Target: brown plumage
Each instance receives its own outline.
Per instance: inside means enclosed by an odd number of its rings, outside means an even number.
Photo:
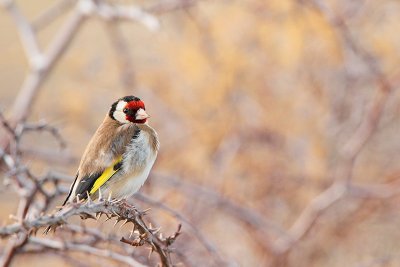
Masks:
[[[137,185],[128,180],[138,178],[139,187],[141,186],[140,182],[145,180],[158,152],[159,145],[157,133],[147,123],[147,119],[140,119],[135,123],[131,123],[129,118],[132,117],[132,110],[129,111],[129,117],[126,121],[120,116],[121,109],[125,110],[127,106],[136,109],[144,109],[144,103],[137,98],[129,102],[123,101],[126,97],[120,99],[112,105],[112,108],[92,137],[87,146],[84,152],[79,165],[76,178],[72,186],[69,194],[64,204],[74,199],[78,194],[80,198],[85,198],[88,191],[93,197],[98,197],[98,192],[91,192],[93,185],[96,181],[110,166],[118,171],[110,176],[101,187],[102,193],[108,194],[110,193],[118,197],[131,195],[126,189],[126,186],[131,186],[133,191],[137,191]],[[118,160],[122,155],[122,161]]]
[[[80,162],[75,180],[71,186],[70,191],[63,205],[74,200],[78,197],[83,200],[89,195],[94,198],[98,197],[100,193],[108,197],[109,195],[113,198],[123,198],[128,197],[138,191],[147,178],[157,156],[159,146],[158,137],[156,131],[147,124],[148,114],[146,113],[144,103],[139,98],[132,96],[126,96],[114,102],[105,118],[89,142],[84,152]],[[45,231],[46,234],[52,227],[48,227]]]
[[[117,156],[123,154],[125,149],[131,138],[134,135],[136,128],[134,124],[128,125],[122,125],[118,122],[112,119],[107,115],[89,142],[82,156],[78,170],[81,175],[95,173],[103,170],[111,164],[115,160]],[[106,153],[108,151],[107,157],[101,157],[101,155]]]

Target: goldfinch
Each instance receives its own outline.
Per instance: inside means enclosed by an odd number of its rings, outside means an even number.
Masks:
[[[84,199],[89,196],[94,198],[98,197],[100,193],[105,197],[110,196],[115,199],[119,199],[128,197],[136,193],[145,182],[156,159],[159,148],[159,142],[157,133],[147,122],[149,116],[146,112],[144,102],[134,96],[125,96],[114,102],[105,118],[89,142],[82,156],[76,176],[75,180],[71,186],[69,193],[63,205],[73,201],[77,198]]]

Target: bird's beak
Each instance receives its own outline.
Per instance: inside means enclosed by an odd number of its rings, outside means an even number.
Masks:
[[[150,117],[146,112],[144,109],[140,108],[136,113],[136,115],[135,119],[137,120],[141,120],[146,119]]]

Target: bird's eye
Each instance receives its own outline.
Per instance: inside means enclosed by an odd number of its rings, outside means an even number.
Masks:
[[[127,113],[128,111],[127,107],[126,109],[125,107],[123,110],[124,113]]]

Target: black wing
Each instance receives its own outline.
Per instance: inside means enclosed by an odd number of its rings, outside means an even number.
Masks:
[[[66,204],[71,195],[76,182],[79,175],[79,172],[77,172],[75,179],[70,188],[68,195],[65,200],[63,204],[61,205],[64,206]]]
[[[78,185],[76,190],[75,195],[79,197],[79,199],[86,199],[87,197],[88,192],[90,192],[90,191],[97,179],[101,176],[102,172],[100,172],[87,176],[83,177],[80,181]]]

